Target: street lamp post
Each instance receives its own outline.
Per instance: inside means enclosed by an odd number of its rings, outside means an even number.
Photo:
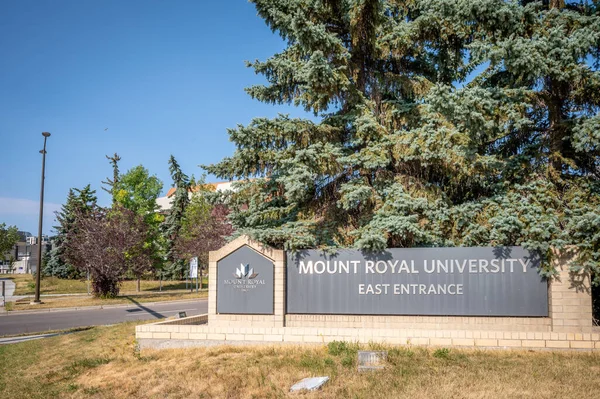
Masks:
[[[36,286],[34,303],[41,303],[40,296],[41,269],[42,255],[42,237],[43,215],[44,190],[45,170],[46,142],[47,139],[51,134],[47,132],[41,132],[44,137],[44,148],[39,152],[43,154],[42,163],[41,186],[40,197],[39,224],[38,235],[37,261],[36,277]]]

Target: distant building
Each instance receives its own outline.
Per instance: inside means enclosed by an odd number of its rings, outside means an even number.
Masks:
[[[157,198],[156,202],[159,208],[159,212],[168,212],[172,206],[173,196],[176,192],[176,188],[170,188],[166,196]],[[212,191],[216,191],[218,192],[223,191],[232,190],[232,186],[233,180],[228,182],[208,183],[204,185]],[[193,193],[198,191],[202,186],[196,186],[191,189],[187,195],[191,198],[193,195]]]
[[[37,258],[38,246],[38,237],[34,237],[31,233],[19,231],[19,240],[9,252],[0,257],[0,274],[13,273],[21,274],[32,273],[36,271],[39,263]],[[51,249],[51,243],[47,235],[42,235],[42,255]]]

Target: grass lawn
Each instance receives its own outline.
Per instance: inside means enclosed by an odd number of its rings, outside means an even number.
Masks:
[[[600,353],[554,352],[450,350],[434,350],[419,348],[390,348],[388,363],[384,371],[357,373],[355,362],[356,345],[307,346],[231,347],[217,347],[137,352],[134,339],[134,322],[108,327],[98,327],[68,335],[10,345],[0,346],[0,397],[9,398],[193,398],[279,398],[288,396],[318,398],[566,398],[597,398],[600,387]],[[291,385],[303,377],[329,375],[331,379],[320,392],[292,395],[288,392]]]
[[[72,280],[62,279],[55,277],[44,277],[41,281],[41,285],[40,290],[41,294],[60,294],[87,293],[87,282],[83,280]],[[14,295],[35,295],[35,282],[33,276],[29,274],[11,274],[1,276],[11,278],[15,283],[15,291]],[[186,286],[185,281],[174,281],[169,280],[161,282],[163,291],[176,290],[185,290]],[[155,292],[159,290],[160,280],[141,280],[141,291]],[[121,290],[122,293],[134,293],[137,289],[137,280],[127,280],[122,283]],[[203,288],[208,288],[208,280],[205,276],[203,279]]]

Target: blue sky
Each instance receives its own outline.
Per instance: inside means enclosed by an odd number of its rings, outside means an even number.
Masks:
[[[263,81],[244,65],[245,60],[263,59],[284,48],[284,43],[257,16],[253,5],[243,0],[198,1],[114,0],[92,1],[70,0],[5,0],[0,3],[0,148],[3,152],[0,170],[0,220],[37,235],[37,225],[41,161],[42,131],[51,132],[47,148],[44,232],[51,234],[55,210],[59,209],[71,187],[82,187],[89,183],[96,189],[101,205],[109,204],[108,195],[100,189],[100,182],[112,173],[105,154],[120,153],[122,172],[141,163],[164,182],[164,193],[171,186],[167,160],[172,153],[188,174],[202,175],[199,164],[213,163],[234,152],[225,129],[248,123],[253,117],[274,116],[279,112],[299,116],[304,112],[294,108],[262,104],[251,99],[242,88]]]

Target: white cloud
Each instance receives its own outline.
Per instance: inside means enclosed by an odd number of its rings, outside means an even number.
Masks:
[[[10,215],[14,216],[18,215],[23,216],[31,216],[39,214],[39,201],[35,201],[27,199],[0,197],[0,215]],[[60,204],[44,202],[44,214],[54,216],[54,212],[60,210],[61,206]]]

